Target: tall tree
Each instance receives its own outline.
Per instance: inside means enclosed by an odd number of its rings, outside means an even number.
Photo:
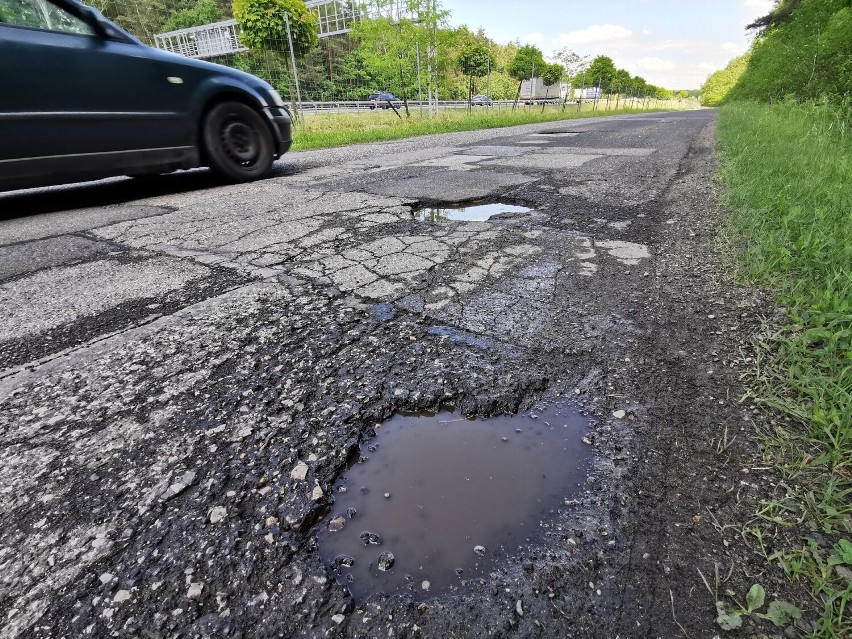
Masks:
[[[483,77],[489,72],[491,65],[491,55],[489,49],[485,45],[475,42],[469,42],[464,45],[457,59],[457,66],[461,72],[467,74],[469,80],[468,101],[474,92],[473,77]]]
[[[519,101],[522,84],[524,79],[528,78],[532,81],[536,68],[543,69],[547,64],[544,60],[543,55],[540,49],[533,45],[526,45],[519,48],[517,52],[507,68],[509,75],[519,81],[517,90],[513,106],[513,111]]]
[[[427,68],[436,61],[430,61],[429,51],[444,48],[450,30],[443,28],[448,13],[435,0],[406,0],[401,6],[397,1],[375,0],[369,7],[369,12],[376,17],[363,19],[354,25],[351,35],[356,42],[366,68],[376,83],[373,90],[392,91],[401,97],[408,115],[408,100],[425,81],[425,88],[430,92],[435,90],[433,77],[427,72]],[[420,54],[420,75],[418,78],[418,54]]]
[[[564,68],[561,64],[556,63],[552,64],[546,64],[541,73],[542,80],[546,88],[545,91],[545,102],[549,96],[550,87],[560,82],[565,72]],[[542,112],[544,112],[545,104],[542,104]]]
[[[533,77],[535,69],[543,69],[546,64],[540,49],[533,45],[526,45],[519,48],[513,59],[509,64],[507,70],[510,75],[517,80],[521,80]]]
[[[566,74],[569,78],[577,75],[589,67],[589,56],[582,56],[567,47],[561,49],[553,52],[552,58],[562,65]]]
[[[601,55],[593,59],[586,73],[589,83],[595,85],[600,86],[605,88],[611,85],[617,71],[612,59],[606,56]]]

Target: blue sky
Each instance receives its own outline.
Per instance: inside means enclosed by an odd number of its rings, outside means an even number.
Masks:
[[[757,17],[767,14],[774,3],[770,0],[537,0],[527,2],[513,0],[442,0],[443,7],[451,12],[450,23],[456,25],[465,24],[472,29],[484,28],[487,35],[497,42],[507,43],[518,38],[523,44],[535,44],[548,56],[565,46],[583,55],[607,55],[613,59],[617,67],[627,69],[632,75],[640,75],[653,84],[672,89],[697,89],[711,72],[724,67],[730,59],[745,52],[751,42],[744,26]]]

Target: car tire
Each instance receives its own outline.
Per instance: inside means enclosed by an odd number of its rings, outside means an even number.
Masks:
[[[204,119],[202,139],[205,157],[211,169],[222,178],[232,182],[246,182],[261,178],[268,173],[274,158],[274,142],[270,128],[259,113],[248,105],[238,102],[223,102],[213,107]]]

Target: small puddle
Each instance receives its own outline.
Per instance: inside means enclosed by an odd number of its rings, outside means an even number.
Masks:
[[[449,221],[484,221],[498,215],[529,213],[532,209],[521,206],[499,203],[488,203],[490,204],[469,205],[453,207],[424,207],[413,211],[413,216],[422,221],[434,223]]]
[[[335,486],[335,503],[321,525],[318,542],[321,559],[340,584],[347,587],[358,605],[373,594],[409,594],[418,599],[463,591],[470,581],[492,572],[496,563],[512,556],[521,545],[540,536],[539,520],[583,492],[591,451],[580,439],[588,433],[588,420],[572,407],[556,405],[535,413],[479,419],[465,419],[459,413],[399,414],[382,424],[375,437],[360,446],[361,460],[351,466]]]

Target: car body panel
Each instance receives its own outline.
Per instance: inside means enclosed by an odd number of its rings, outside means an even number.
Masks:
[[[161,172],[201,165],[204,159],[201,152],[200,129],[205,111],[218,100],[233,99],[247,103],[264,116],[276,145],[276,158],[288,150],[292,141],[289,112],[271,87],[265,81],[238,70],[148,47],[100,16],[95,10],[68,0],[51,0],[55,5],[86,22],[90,33],[70,33],[0,23],[0,75],[4,84],[0,97],[0,187],[4,189],[138,172]]]

